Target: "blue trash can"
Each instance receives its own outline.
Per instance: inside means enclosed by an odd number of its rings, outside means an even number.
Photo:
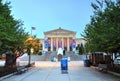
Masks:
[[[64,73],[68,73],[68,60],[65,58],[64,57],[61,61],[61,72]]]

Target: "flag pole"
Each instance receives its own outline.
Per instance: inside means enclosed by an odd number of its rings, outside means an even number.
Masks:
[[[37,29],[35,27],[31,27],[31,37],[32,35],[32,31]]]
[[[31,28],[31,37],[32,35],[32,26]]]

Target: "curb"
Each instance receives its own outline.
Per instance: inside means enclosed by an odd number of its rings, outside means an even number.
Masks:
[[[0,76],[0,81],[2,81],[2,80],[12,76],[17,73],[12,73],[5,76],[1,77]]]
[[[18,73],[16,72],[13,73],[0,77],[0,81],[2,81],[2,80],[10,77]],[[28,70],[32,69],[32,67],[29,67]]]
[[[120,77],[120,73],[118,73],[111,71],[108,70],[107,73],[108,73],[115,76]],[[98,67],[93,66],[89,67],[96,70],[98,70]]]
[[[116,76],[120,77],[120,74],[115,72],[109,71],[108,72],[108,73]]]

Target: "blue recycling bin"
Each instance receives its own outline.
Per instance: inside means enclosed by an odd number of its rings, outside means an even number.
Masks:
[[[61,69],[62,73],[68,73],[68,60],[66,58],[62,58],[64,59],[61,59]]]

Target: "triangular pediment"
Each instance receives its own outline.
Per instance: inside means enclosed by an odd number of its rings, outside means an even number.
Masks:
[[[44,32],[45,35],[49,34],[54,35],[63,35],[72,34],[76,34],[76,32],[64,29],[60,28],[58,29],[52,30],[50,31]]]

